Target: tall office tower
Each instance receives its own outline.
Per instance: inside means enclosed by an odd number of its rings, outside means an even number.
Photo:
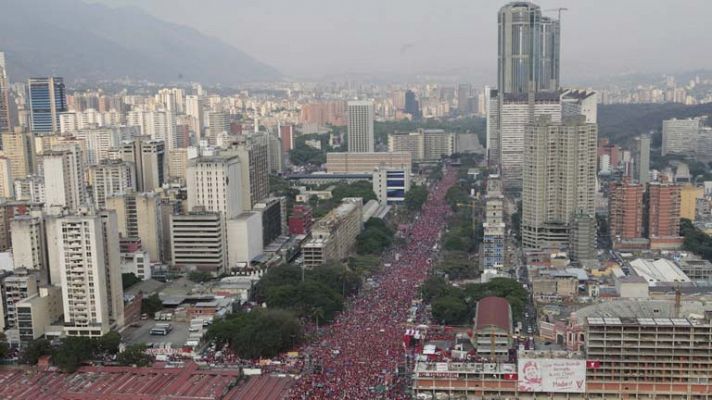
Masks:
[[[560,30],[559,21],[542,16],[540,7],[532,3],[519,1],[509,3],[501,8],[498,15],[499,38],[498,55],[498,90],[504,94],[526,94],[530,92],[549,91],[556,91],[559,87],[559,66]]]
[[[115,211],[117,215],[119,235],[124,238],[140,238],[143,248],[149,253],[150,262],[161,262],[163,255],[162,243],[163,237],[163,218],[160,207],[161,201],[159,194],[151,192],[140,193],[129,191],[125,193],[118,193],[106,199],[106,208]]]
[[[547,117],[541,117],[527,131],[525,140],[526,146],[525,151],[527,155],[523,170],[522,213],[522,243],[525,248],[548,248],[566,245],[569,240],[569,225],[576,214],[595,215],[596,173],[597,125],[585,122],[585,116],[566,117],[562,123],[552,121]]]
[[[30,175],[25,178],[14,180],[14,186],[15,198],[19,201],[28,201],[32,203],[45,203],[45,195],[44,178],[39,175]]]
[[[634,173],[635,180],[644,185],[650,182],[650,153],[651,137],[648,135],[642,135],[635,138],[635,143],[634,148],[635,152]]]
[[[416,97],[415,93],[411,90],[407,90],[405,94],[405,106],[404,111],[412,116],[412,118],[416,119],[420,117],[420,105]]]
[[[12,130],[10,115],[10,96],[9,81],[5,56],[3,52],[0,52],[0,133],[13,131]]]
[[[171,215],[171,246],[172,262],[175,267],[180,268],[189,267],[218,274],[226,272],[228,263],[227,237],[224,217],[218,212],[190,212],[186,215]]]
[[[187,181],[188,203],[188,211],[193,211],[198,206],[207,211],[222,213],[226,219],[234,218],[242,212],[243,197],[249,197],[248,193],[242,192],[243,182],[242,184],[243,175],[240,169],[248,167],[241,163],[241,159],[237,155],[231,154],[227,154],[209,157],[202,157],[194,159],[189,162]]]
[[[500,145],[500,125],[499,102],[499,93],[496,89],[486,88],[485,93],[486,115],[486,141],[485,145],[488,165],[492,167],[498,167],[500,163]]]
[[[12,173],[11,168],[11,160],[6,157],[0,156],[0,197],[5,198],[14,198],[14,186]]]
[[[106,271],[106,255],[103,224],[100,215],[72,215],[59,218],[52,224],[55,231],[52,236],[57,242],[48,241],[49,246],[56,246],[57,265],[51,264],[55,269],[62,289],[64,316],[64,333],[69,336],[84,336],[97,337],[109,332],[111,326],[110,315],[111,300],[107,288],[108,279]],[[116,241],[113,246],[119,246]]]
[[[32,175],[35,171],[35,146],[34,135],[29,132],[24,132],[19,129],[12,133],[2,133],[3,155],[10,160],[10,166],[13,179],[23,179],[29,175]]]
[[[59,117],[60,113],[68,111],[65,89],[63,78],[59,77],[49,77],[45,78],[32,78],[28,79],[28,94],[32,132],[38,135],[47,135],[60,130]]]
[[[76,210],[86,205],[86,188],[84,176],[84,168],[79,149],[75,145],[75,149],[53,150],[44,152],[42,157],[45,185],[45,191],[46,207],[59,207],[66,208],[70,210]]]
[[[106,199],[118,193],[122,193],[135,190],[135,184],[134,180],[136,175],[134,169],[134,164],[121,160],[105,160],[98,165],[90,166],[89,173],[92,190],[92,196],[94,204],[97,209],[102,209],[106,208]]]
[[[131,111],[127,116],[127,126],[135,126],[140,127],[141,135],[148,136],[154,140],[162,140],[165,144],[166,149],[170,150],[177,147],[176,116],[173,111],[139,111]]]
[[[190,126],[194,133],[196,137],[196,141],[199,141],[202,137],[204,125],[204,114],[203,103],[202,99],[198,96],[194,95],[187,95],[186,98],[186,107],[185,112],[190,118]]]
[[[645,225],[647,237],[652,241],[657,238],[670,238],[679,237],[680,215],[680,186],[672,183],[662,183],[656,182],[648,184],[647,199],[647,222]]]
[[[269,164],[268,139],[267,135],[255,135],[227,152],[238,155],[241,167],[242,203],[242,211],[250,211],[255,204],[269,196]]]
[[[661,154],[664,156],[668,154],[676,154],[687,155],[695,152],[695,147],[697,144],[697,139],[700,133],[702,122],[701,118],[691,118],[689,119],[678,119],[664,120],[662,126],[662,145]]]
[[[40,216],[21,215],[15,217],[11,223],[12,251],[15,268],[25,268],[35,271],[39,277],[39,281],[41,285],[47,285],[49,282],[49,269],[45,229],[44,219]]]
[[[473,93],[472,85],[468,84],[459,84],[457,89],[458,109],[458,114],[463,115],[471,114],[473,111],[470,107],[470,99]]]
[[[643,208],[644,186],[640,184],[635,184],[625,181],[624,182],[611,184],[609,202],[609,217],[610,233],[611,239],[615,247],[617,243],[621,243],[642,238],[643,234],[642,230],[643,224]]]
[[[134,163],[136,175],[135,183],[137,191],[142,192],[149,192],[161,187],[166,180],[167,172],[167,162],[165,145],[163,141],[159,140],[152,140],[146,136],[133,138],[134,140],[123,143],[120,150],[121,158],[127,162]]]
[[[282,152],[287,156],[288,152],[294,148],[294,125],[279,125],[279,137],[281,141],[282,147]]]
[[[348,152],[374,152],[374,106],[372,101],[349,101],[347,106],[348,148]]]

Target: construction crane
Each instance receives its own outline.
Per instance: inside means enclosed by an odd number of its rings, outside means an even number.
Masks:
[[[561,18],[561,12],[564,11],[568,11],[568,8],[562,7],[558,8],[543,10],[546,12],[557,11],[558,13],[558,19],[560,22]]]

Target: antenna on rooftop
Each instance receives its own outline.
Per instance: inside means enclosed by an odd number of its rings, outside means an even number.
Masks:
[[[568,8],[562,7],[558,8],[544,10],[545,12],[556,11],[558,12],[558,19],[560,22],[561,18],[561,15],[562,11],[568,11]]]

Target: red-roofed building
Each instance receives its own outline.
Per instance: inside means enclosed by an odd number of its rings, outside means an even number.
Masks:
[[[511,306],[505,298],[490,296],[482,299],[478,302],[474,322],[473,336],[472,337],[473,345],[477,351],[478,356],[494,361],[496,360],[503,361],[509,359],[509,351],[512,347],[513,343],[512,336],[512,317]]]

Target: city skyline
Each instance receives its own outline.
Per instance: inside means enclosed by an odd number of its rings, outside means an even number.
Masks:
[[[262,2],[254,1],[236,2],[221,0],[205,4],[186,1],[89,0],[93,2],[117,6],[135,6],[163,20],[192,27],[210,36],[218,38],[273,66],[289,77],[317,78],[345,75],[460,75],[483,83],[496,81],[496,25],[491,24],[491,17],[507,2],[450,0],[438,3],[400,0],[381,3],[370,0],[358,3],[339,5],[323,0],[296,2],[280,1]],[[622,2],[573,2],[546,0],[538,3],[544,11],[567,7],[562,13],[562,43],[562,72],[562,83],[570,85],[577,80],[593,78],[606,74],[685,71],[712,67],[712,58],[695,50],[704,44],[705,21],[701,16],[710,12],[710,5],[698,0],[652,3],[640,0]],[[545,16],[556,17],[558,11],[545,11]]]

